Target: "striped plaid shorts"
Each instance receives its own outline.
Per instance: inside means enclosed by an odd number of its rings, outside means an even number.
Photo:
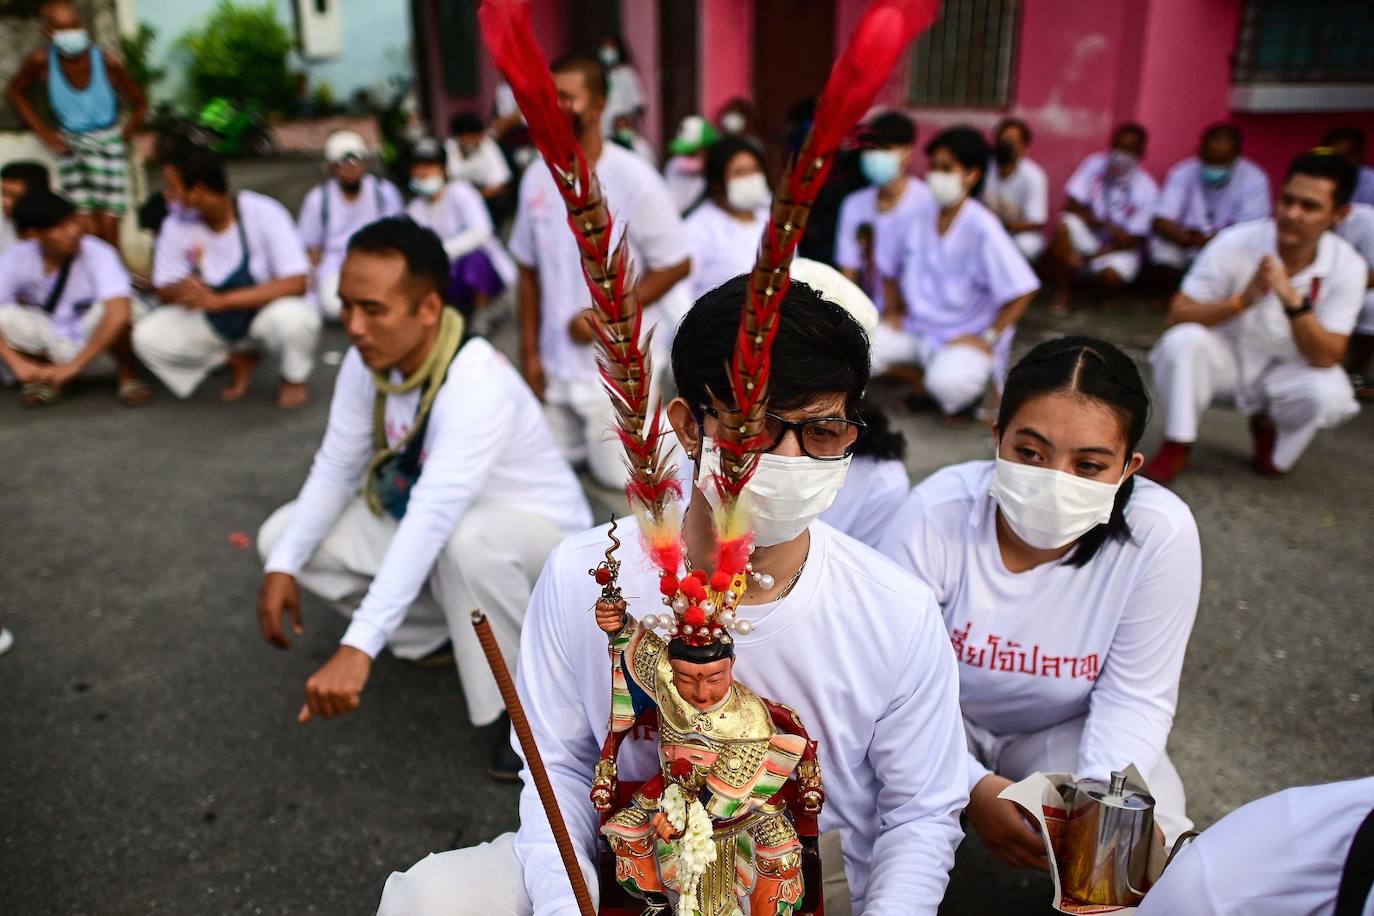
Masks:
[[[81,212],[103,212],[122,215],[127,207],[127,170],[126,147],[119,124],[115,124],[109,128],[83,133],[62,132],[70,149],[59,157],[59,174],[63,192]]]

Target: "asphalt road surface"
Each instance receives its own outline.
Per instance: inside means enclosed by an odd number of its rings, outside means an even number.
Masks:
[[[258,634],[254,611],[260,568],[249,542],[272,509],[295,496],[323,429],[334,368],[323,363],[311,382],[312,406],[288,415],[273,407],[271,373],[263,369],[243,403],[220,405],[216,378],[183,403],[164,391],[144,410],[120,409],[108,376],[87,379],[58,407],[27,413],[11,390],[0,390],[0,618],[18,637],[0,672],[0,914],[372,914],[387,875],[436,850],[477,843],[516,826],[516,791],[484,777],[488,736],[467,725],[454,670],[425,670],[381,656],[361,709],[344,721],[296,724],[305,678],[332,653],[346,622],[328,606],[306,597],[304,634],[288,653],[269,648]],[[1244,420],[1220,409],[1209,413],[1193,465],[1175,487],[1197,515],[1205,553],[1202,603],[1190,646],[1170,751],[1187,787],[1190,815],[1203,827],[1250,799],[1290,786],[1374,773],[1374,626],[1370,625],[1374,532],[1374,412],[1321,436],[1288,479],[1268,482],[1250,473]],[[963,843],[943,912],[963,914],[1048,913],[1049,879],[999,867],[971,837]],[[1116,313],[1089,308],[1053,324],[1033,311],[1021,343],[1074,329],[1103,334],[1141,357],[1160,329],[1160,317],[1137,302]],[[950,462],[991,456],[987,429],[944,430],[928,412],[898,418],[909,439],[912,480]],[[236,172],[243,185],[272,187],[292,204],[318,173],[298,163],[258,163]],[[323,349],[337,354],[346,344],[338,329],[326,333]],[[598,506],[610,506],[615,495],[597,490]],[[509,325],[493,336],[509,349]]]

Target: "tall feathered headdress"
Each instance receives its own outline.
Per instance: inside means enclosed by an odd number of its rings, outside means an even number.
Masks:
[[[528,0],[485,0],[478,14],[484,38],[497,66],[508,81],[534,140],[564,199],[592,298],[598,364],[604,385],[613,402],[630,476],[627,491],[651,556],[661,574],[660,588],[674,615],[644,619],[695,645],[730,640],[729,631],[749,633],[752,622],[735,618],[735,609],[746,588],[752,537],[746,507],[740,499],[762,450],[772,342],[777,332],[780,304],[789,284],[788,268],[840,143],[870,106],[904,48],[934,20],[939,0],[872,0],[846,51],[835,64],[817,106],[813,126],[773,204],[744,303],[729,376],[732,402],[721,414],[721,472],[713,482],[722,498],[715,518],[717,550],[713,570],[681,575],[683,558],[676,483],[661,446],[661,404],[648,401],[652,372],[647,341],[640,341],[642,308],[635,294],[626,238],[611,249],[612,221],[599,186],[559,105],[547,63],[534,38]],[[614,589],[615,567],[610,560],[593,572],[604,589]]]

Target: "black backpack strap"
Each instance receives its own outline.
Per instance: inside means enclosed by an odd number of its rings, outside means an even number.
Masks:
[[[65,290],[75,257],[66,260],[62,265],[52,288],[42,305],[42,309],[49,314],[53,314]]]
[[[1374,810],[1370,811],[1356,831],[1343,870],[1332,916],[1360,916],[1374,886]]]

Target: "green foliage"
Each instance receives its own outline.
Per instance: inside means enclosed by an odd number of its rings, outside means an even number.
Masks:
[[[335,113],[337,109],[337,101],[335,92],[331,84],[326,81],[320,81],[314,85],[312,93],[312,104],[316,114],[321,115],[330,115]]]
[[[134,35],[121,35],[119,39],[121,54],[127,70],[132,78],[146,94],[150,93],[155,85],[166,76],[166,69],[154,67],[150,60],[150,53],[158,34],[157,29],[148,23],[141,23]]]
[[[290,107],[294,99],[295,80],[288,66],[288,58],[293,46],[291,34],[277,19],[274,3],[254,5],[222,0],[200,31],[185,34],[182,40],[192,59],[188,74],[190,90],[196,102],[202,104],[216,97],[224,97],[245,105],[257,105],[267,110],[282,111]]]

